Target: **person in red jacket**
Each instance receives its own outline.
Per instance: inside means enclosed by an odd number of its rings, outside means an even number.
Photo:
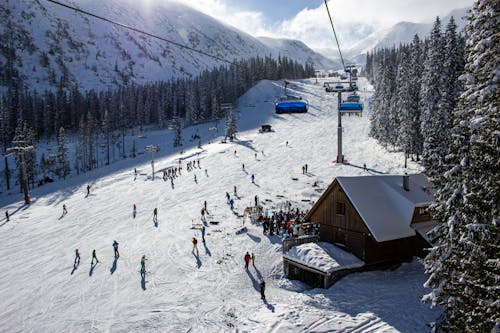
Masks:
[[[245,262],[245,267],[248,271],[248,266],[251,258],[250,254],[247,252],[244,258]]]
[[[196,249],[197,254],[199,254],[197,246],[197,242],[198,242],[196,238],[194,236],[192,240],[193,246],[193,254]]]

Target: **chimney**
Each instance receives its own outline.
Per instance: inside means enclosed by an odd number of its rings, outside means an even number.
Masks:
[[[409,175],[405,172],[405,174],[403,176],[403,189],[406,191],[410,191],[409,179]]]

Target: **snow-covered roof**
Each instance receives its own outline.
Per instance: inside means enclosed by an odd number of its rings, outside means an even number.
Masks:
[[[341,249],[330,243],[324,242],[319,242],[317,243],[307,243],[292,247],[283,257],[294,261],[326,273],[330,273],[337,270],[349,268],[360,267],[365,263],[352,254]]]
[[[375,239],[379,242],[414,236],[416,231],[411,227],[412,218],[415,207],[419,206],[426,205],[433,201],[433,196],[424,189],[426,182],[425,176],[421,174],[409,175],[410,179],[410,190],[406,192],[403,188],[403,176],[399,175],[379,175],[373,176],[339,177],[336,178],[339,184],[363,220]]]

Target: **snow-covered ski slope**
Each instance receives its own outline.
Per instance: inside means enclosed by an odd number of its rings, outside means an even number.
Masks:
[[[337,124],[336,95],[325,93],[322,83],[313,80],[292,81],[289,88],[310,101],[309,113],[303,114],[275,115],[273,100],[282,93],[281,82],[262,81],[244,95],[238,102],[238,142],[223,144],[218,137],[200,148],[185,146],[183,154],[172,153],[172,133],[148,132],[147,143],[156,142],[163,149],[156,159],[155,170],[175,165],[182,159],[182,175],[174,181],[174,188],[161,179],[161,171],[152,182],[149,156],[143,155],[67,180],[47,185],[32,192],[35,202],[28,207],[2,199],[2,216],[6,208],[11,212],[11,221],[0,220],[0,332],[17,332],[427,332],[427,324],[440,313],[420,303],[425,276],[421,265],[415,261],[392,271],[374,271],[349,275],[327,290],[313,289],[283,277],[281,245],[279,237],[263,235],[261,228],[246,221],[247,233],[235,234],[243,222],[226,204],[225,193],[233,194],[233,186],[237,186],[239,196],[235,201],[235,211],[239,214],[258,197],[270,210],[286,200],[296,201],[301,208],[309,208],[311,203],[301,200],[317,200],[320,194],[311,186],[316,179],[323,190],[337,176],[403,172],[403,154],[386,151],[368,136],[369,117],[344,117],[344,152],[349,165],[335,165]],[[200,231],[191,229],[192,220],[200,221],[200,211],[206,199],[209,213],[208,221],[220,221],[218,225],[207,223],[206,246],[202,244]],[[206,139],[211,134],[209,124],[182,131],[185,139],[197,131]],[[243,257],[247,251],[256,255],[256,267],[245,272]],[[266,301],[260,299],[258,283],[261,277],[267,282]],[[145,282],[140,277],[140,259],[143,254],[147,257]],[[83,260],[77,269],[73,269],[74,251],[78,247]],[[258,127],[264,123],[271,124],[275,132],[258,134]],[[119,241],[120,258],[114,263],[112,241]],[[188,172],[185,162],[198,160],[201,168]],[[91,271],[90,256],[94,248],[100,261]],[[192,236],[198,237],[199,255],[192,254]],[[158,227],[153,224],[152,215],[154,207],[158,207]],[[368,85],[361,78],[360,83],[363,99]],[[408,172],[419,172],[420,166],[410,163]],[[310,174],[303,176],[301,166],[307,163]],[[63,203],[68,207],[68,214],[61,218]],[[131,215],[134,202],[138,209],[136,219]],[[86,185],[91,183],[91,194],[86,198]],[[139,171],[135,181],[133,167]],[[251,174],[255,174],[255,184],[251,183]],[[363,171],[364,162],[369,170]]]

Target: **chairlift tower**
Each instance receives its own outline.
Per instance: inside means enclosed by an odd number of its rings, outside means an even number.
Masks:
[[[154,182],[154,153],[158,152],[160,149],[158,145],[149,145],[145,147],[145,149],[146,151],[151,152],[151,157],[152,175],[152,179]]]
[[[19,157],[21,166],[21,181],[24,195],[24,199],[26,204],[30,204],[31,202],[29,195],[28,181],[27,178],[25,160],[25,154],[34,151],[34,146],[30,145],[28,141],[22,140],[17,141],[13,141],[14,147],[8,148],[5,156],[14,155]]]

